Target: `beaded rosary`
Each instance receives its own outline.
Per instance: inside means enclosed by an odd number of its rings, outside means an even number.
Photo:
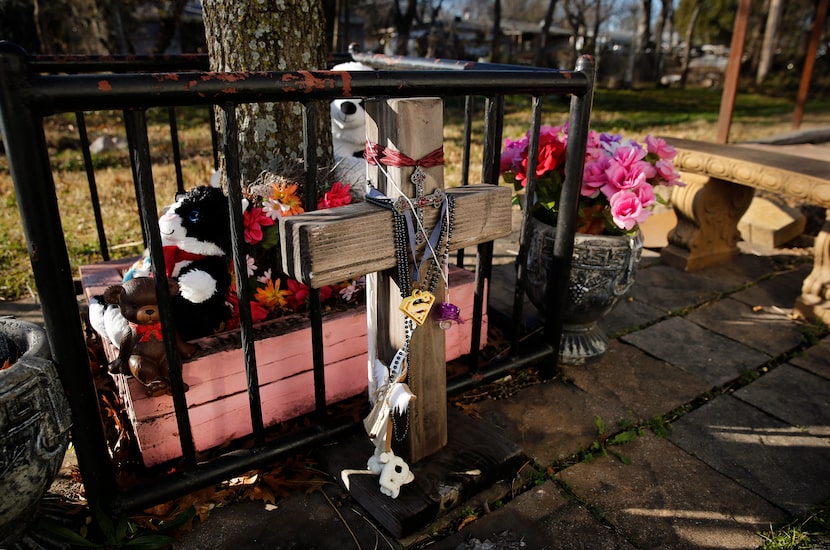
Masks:
[[[455,198],[438,189],[426,197],[422,191],[426,175],[422,168],[443,165],[443,149],[439,148],[417,161],[397,151],[375,144],[367,143],[365,154],[368,163],[377,165],[391,184],[395,185],[382,166],[415,166],[410,179],[416,189],[416,196],[413,200],[402,195],[394,200],[386,197],[370,184],[366,197],[367,201],[392,211],[397,283],[402,297],[400,309],[404,314],[404,346],[399,349],[389,367],[388,378],[381,388],[388,388],[398,382],[409,381],[410,375],[407,366],[410,362],[410,341],[416,325],[421,326],[428,318],[434,307],[434,316],[442,329],[449,329],[453,322],[461,322],[459,308],[447,300],[436,304],[435,291],[439,281],[443,279],[447,298],[450,293],[446,271],[454,222]],[[423,211],[426,206],[441,208],[440,221],[428,236],[423,223]],[[402,441],[409,431],[409,415],[406,416],[406,426],[401,434],[398,429],[395,416],[390,414],[395,440]],[[417,247],[421,244],[427,245],[419,265],[417,258]],[[419,280],[424,262],[429,262],[424,273],[423,280]],[[413,273],[417,287],[413,285]]]

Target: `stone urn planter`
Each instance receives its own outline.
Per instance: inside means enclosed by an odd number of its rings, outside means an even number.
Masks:
[[[560,344],[559,361],[564,364],[581,365],[604,354],[608,346],[608,337],[597,324],[633,285],[640,260],[643,246],[642,235],[638,232],[634,235],[615,236],[576,234],[566,304],[563,313],[563,331]],[[532,218],[527,264],[527,278],[526,293],[533,304],[546,316],[544,299],[548,281],[551,277],[552,252],[555,235],[554,227]]]
[[[62,463],[69,439],[70,409],[51,357],[44,330],[37,325],[9,318],[0,319],[0,367],[8,363],[8,367],[0,370],[0,548],[7,548],[24,533],[34,515],[39,502],[54,479]]]

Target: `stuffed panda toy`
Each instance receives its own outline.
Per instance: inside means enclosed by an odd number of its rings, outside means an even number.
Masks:
[[[334,99],[330,105],[333,150],[336,163],[333,172],[335,180],[349,183],[353,201],[358,202],[364,199],[368,182],[367,175],[367,164],[364,158],[364,152],[366,139],[366,114],[363,102],[360,98]],[[372,68],[357,62],[336,64],[332,70],[353,71],[372,71]]]
[[[212,334],[222,329],[232,312],[225,298],[231,283],[228,260],[231,250],[231,240],[228,213],[228,199],[220,189],[207,186],[199,186],[178,197],[175,203],[168,207],[159,220],[167,277],[177,280],[179,291],[172,298],[173,314],[177,329],[183,340],[191,340]]]
[[[365,146],[365,133],[366,113],[361,98],[347,98],[345,99],[336,99],[331,102],[330,107],[333,146],[335,158],[362,157]],[[339,71],[372,71],[370,67],[357,62],[349,62],[335,65],[332,70]]]

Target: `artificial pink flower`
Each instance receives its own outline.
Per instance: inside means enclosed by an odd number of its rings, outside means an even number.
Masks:
[[[608,233],[613,234],[632,231],[650,215],[652,206],[657,200],[653,185],[683,185],[672,161],[677,151],[662,139],[647,135],[644,145],[618,134],[588,130],[580,193],[580,231],[598,234]],[[567,125],[556,127],[546,126],[540,127],[538,159],[536,172],[538,205],[545,211],[544,219],[549,222],[556,219],[559,207],[557,198],[565,173],[566,151],[568,136]],[[501,156],[500,169],[508,182],[526,184],[530,131],[525,136],[515,141],[507,139]],[[612,228],[607,219],[609,210],[613,210],[612,219],[617,228]]]
[[[244,236],[246,242],[253,245],[259,243],[263,238],[262,227],[274,225],[275,221],[268,216],[260,207],[246,209],[243,216]]]
[[[670,160],[660,159],[654,165],[657,175],[665,185],[676,185],[681,186],[684,184],[679,181],[680,174],[675,168],[673,164]]]
[[[648,153],[655,154],[660,160],[673,160],[677,153],[675,148],[667,144],[664,139],[655,137],[648,135],[645,140]]]
[[[251,277],[255,274],[257,267],[255,263],[256,259],[247,254],[246,253],[246,259],[247,277]]]
[[[521,156],[527,147],[529,142],[528,136],[524,136],[518,140],[505,139],[505,144],[500,159],[500,175],[508,171],[516,173],[518,168],[521,164]]]
[[[628,145],[623,145],[615,148],[613,155],[613,159],[626,168],[629,168],[645,158],[647,152],[639,148]]]
[[[615,159],[611,159],[606,173],[608,180],[606,185],[600,189],[609,199],[618,192],[622,190],[631,190],[641,185],[648,185],[646,175],[638,166],[633,169],[628,169],[622,165]]]
[[[581,195],[587,197],[596,197],[602,187],[608,183],[608,177],[606,173],[610,159],[605,156],[601,156],[593,160],[586,163],[584,168]]]
[[[637,197],[642,207],[647,208],[655,203],[657,199],[652,186],[646,182],[643,184],[636,187],[631,190]],[[649,216],[649,211],[646,211],[646,216]]]
[[[621,190],[609,199],[612,217],[616,225],[628,231],[632,230],[637,224],[643,222],[650,215],[650,211],[645,209],[636,194],[628,190]]]

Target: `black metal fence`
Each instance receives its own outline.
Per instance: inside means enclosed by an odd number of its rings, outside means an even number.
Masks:
[[[74,280],[43,127],[44,117],[58,113],[75,113],[90,187],[91,208],[98,227],[102,261],[110,258],[101,218],[83,111],[122,110],[144,238],[155,266],[163,265],[157,219],[158,213],[147,130],[146,109],[158,107],[168,108],[179,190],[183,188],[174,108],[182,106],[201,106],[221,113],[223,135],[215,141],[224,152],[230,199],[242,197],[235,137],[236,133],[235,106],[245,102],[286,101],[301,104],[308,128],[316,127],[311,102],[342,97],[467,97],[463,181],[467,182],[471,140],[483,141],[482,181],[497,183],[505,96],[522,95],[532,97],[532,150],[536,149],[543,110],[548,96],[570,94],[568,171],[553,256],[558,267],[548,311],[556,311],[564,290],[572,253],[577,203],[593,90],[593,66],[590,58],[582,58],[573,72],[487,64],[439,62],[354,54],[355,59],[382,70],[350,74],[348,92],[341,72],[320,71],[310,74],[322,86],[305,87],[306,78],[278,72],[237,74],[232,86],[219,74],[207,72],[205,57],[165,58],[32,58],[11,43],[0,44],[0,125],[52,353],[73,412],[72,436],[88,499],[112,511],[138,510],[265,465],[290,454],[339,437],[355,429],[354,421],[335,418],[327,413],[324,387],[316,388],[317,408],[313,424],[283,436],[265,438],[255,362],[247,371],[254,444],[229,450],[204,462],[197,459],[180,368],[171,368],[171,386],[183,457],[173,472],[141,478],[138,484],[121,488],[108,448],[77,303]],[[456,392],[493,379],[519,366],[542,361],[547,365],[543,374],[553,374],[562,322],[555,315],[547,318],[543,338],[511,347],[511,353],[482,365],[477,358],[485,284],[490,275],[493,242],[478,246],[476,261],[477,287],[469,374],[448,381],[448,392]],[[158,293],[168,357],[178,364],[169,299],[164,291]],[[472,136],[473,98],[484,98],[484,136]],[[241,200],[229,200],[229,218],[235,233],[242,227]],[[514,326],[521,317],[523,275],[519,269],[513,310]],[[324,367],[322,339],[313,338],[314,371],[319,374]],[[306,172],[316,170],[315,144],[305,135]],[[250,317],[241,316],[242,341],[254,334]],[[313,307],[309,318],[319,327],[321,312]],[[163,272],[157,275],[157,288],[167,287]],[[534,181],[531,175],[526,193],[532,198]],[[523,231],[519,257],[526,245]]]

